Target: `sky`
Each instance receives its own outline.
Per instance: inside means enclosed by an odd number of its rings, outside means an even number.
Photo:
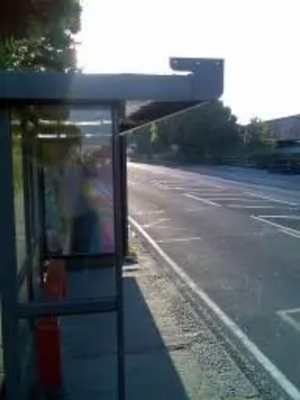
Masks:
[[[246,123],[253,117],[268,119],[300,113],[299,93],[300,89],[300,0],[82,0],[83,7],[81,32],[78,36],[78,64],[86,72],[108,72],[167,73],[171,71],[168,65],[168,57],[210,57],[223,58],[225,62],[225,85],[222,99],[226,105],[230,106],[241,122]]]

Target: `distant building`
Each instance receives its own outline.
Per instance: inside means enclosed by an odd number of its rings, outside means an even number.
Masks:
[[[277,141],[283,141],[300,140],[300,115],[292,115],[294,116],[289,116],[281,118],[265,121],[273,137]]]

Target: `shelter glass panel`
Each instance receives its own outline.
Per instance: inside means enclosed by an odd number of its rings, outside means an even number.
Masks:
[[[14,197],[15,223],[16,246],[17,266],[18,270],[20,270],[23,264],[26,259],[26,241],[25,226],[24,203],[23,178],[23,166],[22,143],[22,137],[19,126],[18,124],[12,124],[12,142],[13,146],[12,149],[13,171]]]
[[[67,255],[82,254],[111,254],[114,250],[114,244],[112,160],[112,117],[110,109],[98,107],[90,108],[65,108],[62,114],[63,118],[50,121],[40,121],[41,130],[38,136],[44,170],[45,238],[47,252]]]

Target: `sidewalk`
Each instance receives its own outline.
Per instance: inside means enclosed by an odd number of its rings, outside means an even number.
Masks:
[[[218,340],[199,318],[177,289],[161,273],[159,267],[143,248],[139,248],[139,264],[125,266],[124,271],[126,366],[126,400],[154,400],[158,399],[175,400],[223,400],[259,399],[257,391],[243,374]],[[115,317],[111,315],[96,316],[64,317],[62,321],[62,334],[65,383],[67,395],[73,400],[117,399],[115,329]],[[114,290],[111,269],[87,271],[85,277],[80,277],[81,295],[87,290],[91,296],[96,289],[106,288],[105,295]],[[69,278],[71,292],[78,287],[74,276]]]

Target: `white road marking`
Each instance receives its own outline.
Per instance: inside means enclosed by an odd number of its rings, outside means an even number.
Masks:
[[[183,196],[190,198],[197,201],[204,202],[202,203],[207,204],[217,207],[221,207],[220,205],[216,203],[211,201],[208,199],[200,198],[196,196],[186,193],[184,193]]]
[[[207,186],[213,187],[217,189],[224,189],[224,186],[220,185],[212,184],[211,183]]]
[[[164,229],[168,230],[177,231],[185,231],[190,229],[186,228],[174,227],[170,226],[157,226],[156,230],[157,229],[161,229],[164,230]]]
[[[202,184],[208,188],[224,189],[224,186],[210,183],[205,184],[205,183]]]
[[[207,196],[229,196],[229,195],[233,196],[237,196],[241,195],[239,193],[235,193],[225,192],[225,190],[221,190],[215,189],[216,190],[208,189],[200,189],[189,187],[185,187],[187,188],[181,188],[187,191],[193,192],[200,193]]]
[[[229,204],[225,206],[232,208],[245,209],[272,209],[277,208],[277,206],[267,205],[249,205],[233,204]]]
[[[155,186],[157,189],[165,190],[169,190],[172,188],[170,186],[164,185],[159,185]]]
[[[292,206],[298,206],[298,203],[290,202],[278,199],[268,196],[266,196],[258,194],[251,192],[245,192],[245,194],[255,197],[260,198],[262,199],[271,201],[280,203],[285,204]]]
[[[198,193],[204,196],[226,196],[227,194],[220,190],[215,189],[213,192],[210,188],[209,190],[205,189],[197,189],[190,187],[186,186],[188,187],[179,187],[174,190],[180,191],[184,191],[187,192],[187,191],[198,194]]]
[[[263,218],[268,218],[281,219],[281,218],[285,219],[300,220],[300,216],[299,215],[295,216],[297,215],[261,215],[258,217]]]
[[[154,239],[129,215],[129,221],[136,229],[150,244],[157,252],[170,266],[174,271],[185,283],[208,307],[211,311],[235,336],[241,343],[278,384],[287,395],[294,400],[300,400],[300,392],[292,382],[278,369],[276,365],[271,362],[258,347],[218,305],[181,269],[179,265],[168,256]]]
[[[187,242],[197,240],[201,240],[201,237],[186,237],[184,238],[173,238],[167,239],[157,240],[157,243],[165,243],[182,242]]]
[[[295,308],[297,309],[285,310],[277,311],[277,314],[287,323],[295,329],[300,333],[300,323],[299,323],[293,318],[288,314],[300,313],[300,309],[299,308]]]
[[[142,211],[132,212],[131,214],[136,216],[149,215],[164,214],[165,212],[165,210],[153,210],[151,211]]]
[[[300,238],[300,231],[285,226],[278,223],[272,222],[274,221],[269,221],[266,216],[264,218],[260,216],[251,216],[252,219],[259,221],[266,224],[271,225],[275,227],[279,228],[280,231],[288,235],[296,238]]]
[[[154,221],[150,223],[146,224],[143,225],[144,228],[151,228],[158,225],[162,223],[171,220],[168,218],[161,218],[161,219]]]
[[[229,195],[228,197],[222,196],[219,197],[215,196],[208,198],[213,201],[237,201],[246,202],[250,202],[254,203],[255,202],[259,203],[266,202],[265,200],[261,199],[248,198],[244,197],[242,195],[240,196],[230,197]]]
[[[299,308],[294,308],[290,309],[280,310],[279,313],[287,313],[289,314],[300,313],[300,308],[298,307]]]
[[[282,233],[283,232],[286,234],[295,238],[298,238],[299,240],[300,236],[300,235],[291,231],[284,229],[282,229]]]
[[[174,188],[175,185],[176,187],[182,184],[177,181],[177,182],[161,181],[154,181],[149,183],[153,186],[159,187],[157,186],[168,186],[170,188]]]
[[[187,212],[196,212],[206,210],[208,210],[208,207],[204,207],[206,206],[202,207],[188,208],[187,208],[182,211]]]
[[[177,184],[176,189],[188,189],[198,191],[207,191],[215,193],[219,193],[224,191],[225,190],[227,189],[223,188],[218,188],[210,187],[205,185],[203,186],[199,185],[185,184],[181,184],[183,185],[178,185]]]

